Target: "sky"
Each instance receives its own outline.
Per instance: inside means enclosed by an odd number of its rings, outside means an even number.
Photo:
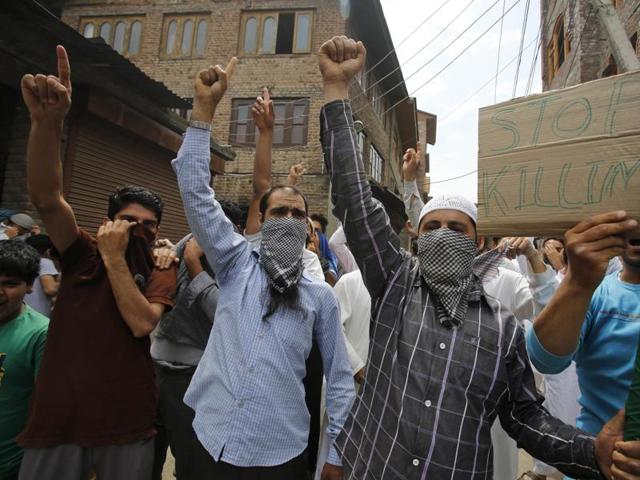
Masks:
[[[456,179],[451,179],[477,170],[478,133],[478,108],[512,99],[526,7],[530,3],[515,97],[525,96],[538,43],[537,39],[540,23],[540,0],[512,0],[381,0],[386,18],[410,95],[417,98],[418,109],[438,115],[436,146],[429,146],[431,177],[431,195],[450,192],[464,195],[473,201],[477,200],[477,177],[475,173]],[[530,94],[541,91],[540,56],[538,52]],[[500,43],[500,19],[505,1],[507,11],[513,6],[504,18]],[[441,70],[467,47],[465,52],[446,69]],[[475,40],[497,21],[495,25],[480,40]],[[495,81],[500,48],[500,73]],[[493,6],[478,22],[471,26],[492,4]],[[487,82],[486,86],[474,95]]]

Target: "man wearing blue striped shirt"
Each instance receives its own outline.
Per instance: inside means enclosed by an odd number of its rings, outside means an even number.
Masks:
[[[216,318],[208,344],[185,397],[185,402],[195,410],[194,429],[203,447],[202,454],[213,457],[210,479],[259,479],[299,480],[307,474],[304,453],[307,444],[309,421],[302,379],[306,376],[305,361],[315,337],[321,351],[327,384],[328,434],[335,440],[343,425],[355,395],[352,374],[346,353],[337,300],[329,285],[308,278],[302,269],[302,253],[305,245],[307,207],[305,197],[292,187],[277,187],[266,193],[260,205],[263,223],[261,247],[257,251],[240,235],[236,233],[224,214],[210,186],[210,131],[215,109],[225,91],[236,61],[232,59],[225,71],[218,66],[201,71],[195,81],[194,110],[181,149],[173,162],[189,224],[216,275],[220,288]],[[341,462],[333,446],[322,474],[323,480],[337,480],[342,478]]]

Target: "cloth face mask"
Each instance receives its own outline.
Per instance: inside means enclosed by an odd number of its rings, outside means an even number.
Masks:
[[[428,233],[420,235],[418,239],[418,257],[422,277],[437,299],[436,306],[438,319],[443,326],[449,327],[453,326],[458,327],[463,323],[468,307],[468,293],[472,284],[474,260],[477,249],[475,243],[465,235],[446,228],[440,228]]]
[[[262,227],[262,238],[260,248],[260,262],[267,273],[272,286],[281,293],[287,290],[299,281],[303,270],[302,258],[307,234],[307,222],[289,216],[288,218],[272,218],[265,221]]]

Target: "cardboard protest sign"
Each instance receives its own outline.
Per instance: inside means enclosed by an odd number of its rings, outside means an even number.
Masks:
[[[624,209],[640,222],[640,72],[633,72],[590,82],[561,90],[516,99],[481,109],[479,118],[478,229],[480,234],[496,236],[545,236],[560,235],[583,219],[598,213]]]

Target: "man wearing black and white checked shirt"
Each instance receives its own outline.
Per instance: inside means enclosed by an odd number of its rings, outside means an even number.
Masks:
[[[618,432],[593,438],[551,416],[541,405],[526,351],[524,335],[511,314],[500,307],[491,308],[471,268],[475,252],[475,225],[472,220],[474,207],[452,198],[450,209],[431,210],[421,217],[418,261],[402,250],[384,212],[373,203],[356,136],[348,94],[350,80],[363,66],[366,53],[363,45],[345,37],[335,37],[321,46],[319,61],[324,83],[326,103],[320,115],[325,162],[331,175],[334,214],[342,222],[350,249],[357,261],[372,299],[371,340],[366,379],[336,445],[343,461],[344,479],[492,479],[491,426],[497,415],[505,429],[526,451],[576,478],[600,478],[603,472],[609,477],[614,438]]]

